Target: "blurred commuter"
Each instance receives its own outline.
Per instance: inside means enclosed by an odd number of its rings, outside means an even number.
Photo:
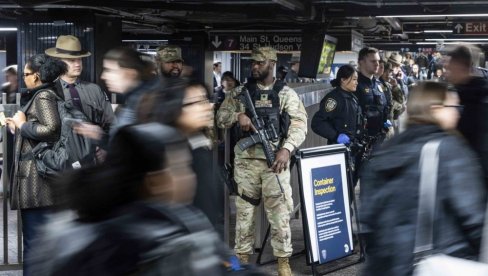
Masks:
[[[433,237],[433,251],[463,258],[476,259],[479,253],[486,206],[486,197],[480,167],[474,154],[469,147],[455,132],[456,125],[459,118],[459,101],[455,93],[447,91],[447,85],[435,82],[424,82],[416,86],[410,94],[407,105],[408,127],[406,131],[394,137],[383,145],[382,149],[376,152],[361,177],[361,205],[359,218],[366,245],[366,264],[363,275],[391,275],[400,276],[412,274],[414,259],[414,250],[417,222],[420,173],[419,164],[421,148],[429,141],[440,140],[439,157]]]
[[[392,89],[392,85],[391,84],[392,78],[389,77],[391,73],[391,66],[390,68],[391,63],[386,62],[384,59],[380,59],[378,71],[375,75],[379,81],[381,89],[385,95],[387,106],[387,120],[388,130],[386,133],[386,139],[390,138],[394,135],[393,120],[393,116],[392,112],[393,108]]]
[[[388,58],[388,62],[391,63],[392,74],[392,78],[393,78],[397,81],[398,85],[405,97],[408,95],[408,88],[407,84],[408,82],[408,78],[403,70],[401,60],[401,55],[395,52],[391,54],[392,55]]]
[[[188,144],[192,154],[192,167],[196,175],[197,179],[196,193],[193,201],[193,205],[201,210],[208,218],[213,225],[223,234],[223,200],[224,196],[223,185],[217,178],[217,168],[213,166],[213,157],[212,150],[213,143],[211,139],[213,127],[214,117],[213,105],[209,102],[209,92],[203,83],[193,82],[188,83],[180,81],[175,83],[169,87],[164,87],[163,91],[151,93],[144,96],[139,107],[138,115],[140,122],[146,122],[155,121],[170,125],[179,130],[188,140]]]
[[[216,94],[215,96],[217,97],[216,102],[219,105],[223,102],[227,94],[233,89],[238,86],[240,86],[240,82],[235,78],[232,72],[228,71],[227,71],[222,74],[222,85],[216,90]]]
[[[150,63],[141,56],[144,55],[133,49],[123,47],[119,47],[108,51],[105,55],[103,61],[103,69],[101,78],[105,83],[109,91],[123,95],[124,103],[119,105],[116,112],[116,121],[112,126],[110,130],[111,137],[120,127],[138,122],[136,112],[142,95],[154,89],[160,85],[159,79],[152,73],[152,67]],[[80,124],[75,128],[77,132],[99,141],[104,148],[108,144],[108,136],[98,125]]]
[[[410,66],[415,63],[415,61],[412,57],[411,53],[406,52],[404,56],[403,65],[407,67],[408,66]]]
[[[397,80],[393,76],[393,66],[390,62],[386,62],[384,66],[384,71],[380,79],[384,85],[388,87],[391,93],[391,104],[389,118],[393,125],[394,133],[392,134],[397,134],[399,131],[399,124],[400,126],[399,118],[404,112],[406,108],[406,99],[402,89]]]
[[[56,89],[55,82],[60,75],[64,74],[67,70],[66,64],[58,60],[52,59],[42,53],[29,58],[23,70],[23,77],[28,91],[24,94],[28,103],[11,118],[6,119],[11,132],[15,132],[15,149],[14,170],[11,190],[11,199],[10,203],[13,210],[20,210],[22,222],[24,257],[24,275],[33,275],[30,269],[31,253],[33,241],[38,237],[39,230],[45,223],[54,203],[54,198],[51,180],[45,178],[38,174],[32,151],[39,142],[55,142],[60,138],[61,122],[57,109],[57,97],[62,97],[62,91]]]
[[[282,65],[277,68],[276,77],[279,80],[285,81],[285,78],[287,74],[289,69],[285,66]]]
[[[365,47],[359,52],[358,61],[359,65],[358,84],[356,92],[362,112],[367,121],[367,132],[368,136],[372,137],[372,144],[376,145],[382,142],[389,127],[387,123],[388,113],[388,106],[386,97],[381,88],[381,82],[374,76],[378,71],[380,58],[377,48],[371,48]]]
[[[215,61],[213,65],[213,83],[214,91],[218,89],[222,84],[222,63],[219,61]]]
[[[288,83],[291,83],[300,82],[300,78],[298,76],[299,69],[300,63],[300,57],[298,56],[292,56],[290,61],[288,63],[290,64],[290,68],[287,73],[284,80]]]
[[[181,49],[179,46],[169,45],[165,45],[157,48],[156,53],[157,51],[157,59],[161,75],[164,78],[180,78],[181,76],[184,61],[182,57]]]
[[[231,265],[225,265],[224,261],[232,260],[232,252],[221,242],[209,223],[199,211],[187,206],[192,199],[194,192],[195,177],[190,167],[190,154],[186,145],[186,139],[174,128],[156,123],[124,126],[115,134],[105,163],[96,167],[75,171],[59,185],[61,206],[76,211],[76,216],[63,220],[54,221],[45,232],[44,247],[39,249],[36,261],[36,275],[168,275],[222,275]],[[234,269],[240,266],[234,262]]]
[[[415,64],[418,64],[419,68],[420,68],[421,72],[425,72],[425,74],[427,74],[427,70],[429,65],[429,60],[427,56],[427,52],[426,51],[422,51],[417,57],[415,61]]]
[[[424,79],[426,78],[422,75],[421,75],[419,67],[417,64],[413,64],[411,73],[408,75],[407,84],[407,85],[409,88],[415,85],[417,82],[426,80]]]
[[[447,81],[454,85],[459,95],[461,105],[464,107],[457,128],[466,139],[471,147],[478,155],[484,159],[483,163],[486,164],[486,156],[482,153],[482,149],[488,142],[484,137],[488,132],[484,122],[488,113],[488,103],[486,102],[488,98],[488,80],[482,77],[476,76],[473,74],[476,62],[475,57],[480,50],[472,46],[462,45],[454,48],[448,54],[449,60],[446,66],[446,71],[445,76]],[[486,183],[488,188],[488,175],[484,175],[487,179]],[[488,168],[485,168],[486,172],[488,173]]]
[[[440,82],[444,82],[445,80],[444,73],[443,69],[436,69],[435,73],[433,77],[433,80]]]
[[[234,164],[234,174],[240,196],[236,197],[236,233],[235,238],[236,244],[234,249],[243,263],[249,262],[249,257],[253,253],[254,243],[254,227],[256,216],[256,208],[262,198],[268,220],[271,225],[271,244],[273,248],[273,253],[278,259],[278,276],[291,275],[289,259],[293,251],[291,241],[290,214],[293,210],[292,192],[290,182],[289,162],[292,153],[305,139],[307,131],[307,114],[303,105],[296,92],[281,81],[274,79],[273,74],[277,59],[276,50],[270,47],[261,47],[253,50],[251,55],[252,65],[252,76],[246,85],[237,87],[226,98],[217,113],[217,125],[221,128],[230,128],[238,122],[242,131],[241,139],[250,136],[255,128],[250,120],[252,116],[247,108],[236,97],[245,87],[248,91],[256,111],[266,124],[264,127],[270,131],[274,129],[278,137],[276,142],[270,141],[275,152],[275,160],[271,167],[268,167],[265,155],[260,145],[254,145],[243,151],[236,144]]]
[[[66,63],[69,70],[57,81],[58,89],[63,92],[62,98],[66,101],[72,101],[73,105],[85,114],[88,119],[91,123],[100,127],[104,133],[108,132],[114,120],[114,115],[112,107],[107,94],[96,84],[79,79],[83,70],[83,63],[82,59],[91,55],[91,53],[82,49],[80,41],[77,37],[70,35],[62,35],[57,38],[56,46],[45,50],[46,55],[59,59]],[[96,155],[98,161],[103,161],[107,152],[99,147],[96,147]]]
[[[2,85],[1,91],[7,94],[7,102],[5,103],[15,103],[16,101],[16,95],[19,91],[18,86],[18,76],[17,65],[9,65],[3,69],[3,73],[5,74],[5,81]]]

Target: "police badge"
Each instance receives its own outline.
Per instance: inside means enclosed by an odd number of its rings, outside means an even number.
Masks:
[[[336,108],[337,104],[336,100],[332,98],[328,98],[325,104],[325,108],[326,112],[330,112],[334,110]]]

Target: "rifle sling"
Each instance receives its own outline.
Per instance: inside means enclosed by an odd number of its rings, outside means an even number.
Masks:
[[[260,198],[256,199],[249,197],[242,193],[243,194],[239,194],[238,192],[238,194],[242,199],[255,206],[258,206],[259,205],[261,200]]]

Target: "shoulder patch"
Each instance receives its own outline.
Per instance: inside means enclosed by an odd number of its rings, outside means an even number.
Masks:
[[[325,104],[325,110],[326,112],[330,112],[334,110],[335,110],[336,106],[337,106],[337,102],[336,100],[332,98],[328,98]]]

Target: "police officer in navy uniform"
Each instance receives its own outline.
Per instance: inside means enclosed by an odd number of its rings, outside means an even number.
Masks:
[[[313,131],[317,134],[327,139],[329,144],[343,144],[348,145],[356,136],[361,124],[361,109],[359,105],[358,100],[354,93],[358,84],[358,75],[354,68],[350,65],[342,65],[338,71],[335,79],[330,82],[335,89],[326,95],[320,102],[320,108],[313,117],[311,126]]]
[[[367,121],[366,126],[367,134],[370,136],[375,138],[375,145],[379,145],[383,140],[390,124],[387,122],[388,112],[388,103],[380,82],[374,75],[378,72],[380,57],[377,48],[365,47],[359,53],[358,61],[359,65],[358,84],[356,92],[363,114]]]
[[[321,100],[319,110],[314,114],[311,126],[313,131],[317,134],[327,139],[329,144],[344,144],[351,147],[351,163],[353,174],[353,185],[356,185],[359,175],[358,173],[361,166],[362,156],[362,149],[357,147],[359,143],[358,139],[363,127],[362,111],[355,93],[358,83],[358,74],[353,66],[349,65],[342,65],[338,71],[335,79],[331,81],[332,86],[336,88],[330,92]]]

